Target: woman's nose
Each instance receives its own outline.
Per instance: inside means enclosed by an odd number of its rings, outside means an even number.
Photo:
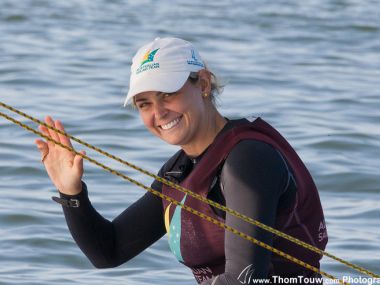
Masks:
[[[155,106],[154,110],[156,119],[161,119],[166,118],[164,117],[168,114],[168,110],[165,107],[161,102],[157,102],[155,105]]]

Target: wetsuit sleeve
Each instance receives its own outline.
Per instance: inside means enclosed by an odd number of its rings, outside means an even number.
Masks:
[[[244,140],[237,144],[226,159],[221,174],[222,191],[226,202],[226,206],[263,223],[273,227],[275,223],[276,211],[279,198],[286,188],[289,180],[289,172],[281,155],[272,147],[265,143],[253,140]],[[225,254],[226,260],[225,273],[217,276],[216,280],[205,281],[202,285],[211,284],[215,285],[238,284],[250,284],[248,279],[263,279],[269,276],[271,252],[248,241],[226,230],[225,239]],[[267,244],[272,245],[272,234],[245,222],[227,213],[226,218],[226,224],[255,238]]]
[[[63,207],[64,214],[70,231],[75,241],[94,266],[98,268],[106,268],[115,267],[129,260],[140,253],[164,235],[165,231],[162,214],[162,202],[160,198],[148,192],[124,211],[112,221],[110,221],[101,216],[93,207],[88,197],[86,184],[82,183],[82,190],[77,196],[69,196],[61,194],[62,197],[71,198],[77,198],[80,202],[80,206],[76,208]],[[155,181],[152,185],[157,191],[160,184]]]

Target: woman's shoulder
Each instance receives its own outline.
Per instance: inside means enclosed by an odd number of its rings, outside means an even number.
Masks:
[[[288,167],[286,162],[282,155],[271,145],[265,142],[253,139],[246,139],[237,143],[232,149],[226,158],[223,168],[224,172],[228,171],[236,174],[237,175],[241,175],[245,173],[261,173],[265,176],[269,174],[277,175],[281,173],[287,176],[288,171]]]
[[[284,161],[281,154],[274,147],[268,143],[255,139],[243,139],[234,145],[227,157],[225,162],[240,161],[244,161],[251,160],[252,162],[256,161],[262,163],[269,161],[280,162],[281,165],[283,165]]]
[[[264,189],[267,193],[271,193],[277,197],[281,195],[288,184],[289,177],[289,169],[285,160],[279,152],[274,147],[267,143],[258,140],[250,139],[240,141],[240,142],[235,145],[228,155],[223,165],[221,172],[221,181],[223,185],[251,185],[247,189],[253,189],[257,191]]]

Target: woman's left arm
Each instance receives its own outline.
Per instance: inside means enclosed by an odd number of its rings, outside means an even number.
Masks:
[[[263,142],[252,140],[243,140],[235,146],[228,156],[223,167],[221,174],[222,191],[226,201],[226,206],[274,228],[279,198],[286,188],[289,181],[289,171],[281,155],[271,146]],[[225,254],[226,260],[225,273],[220,275],[215,279],[201,284],[205,285],[250,284],[248,279],[262,279],[267,278],[270,268],[271,252],[244,239],[226,230],[225,239]],[[226,224],[269,245],[272,245],[273,235],[270,233],[226,213]]]

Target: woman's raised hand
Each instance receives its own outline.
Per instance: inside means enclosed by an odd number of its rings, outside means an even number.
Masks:
[[[75,195],[81,192],[81,180],[83,173],[83,159],[81,156],[59,146],[50,141],[44,141],[40,139],[36,139],[35,144],[36,142],[37,147],[41,153],[41,159],[51,180],[57,189],[62,193],[69,195]],[[63,145],[73,148],[69,138],[54,131],[40,124],[39,130],[45,135],[63,144]],[[64,128],[62,124],[59,120],[54,121],[49,115],[44,119],[47,124],[64,132]],[[82,155],[86,153],[81,150]]]

